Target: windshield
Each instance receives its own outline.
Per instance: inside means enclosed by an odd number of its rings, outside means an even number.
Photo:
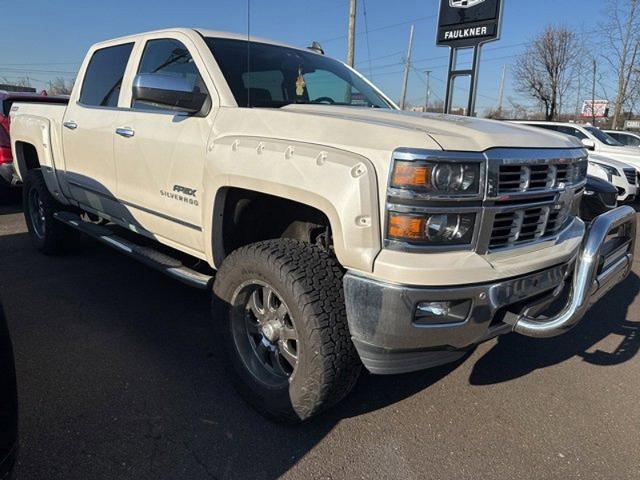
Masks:
[[[391,108],[390,104],[368,83],[340,62],[318,54],[290,48],[255,42],[250,42],[250,52],[247,41],[221,38],[206,38],[207,44],[211,50],[237,102],[240,107],[269,107],[276,108],[291,104],[317,104],[382,108]],[[249,73],[248,63],[251,68]]]
[[[625,146],[619,142],[609,135],[599,129],[595,127],[584,127],[585,129],[600,141],[605,144],[611,146]]]

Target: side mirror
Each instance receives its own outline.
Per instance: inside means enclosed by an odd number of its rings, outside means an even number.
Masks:
[[[132,98],[133,102],[140,102],[193,114],[200,112],[208,98],[208,94],[193,87],[182,77],[156,73],[137,74],[133,83],[133,93]]]
[[[591,151],[595,150],[596,145],[594,140],[591,139],[585,138],[581,140],[584,147]]]

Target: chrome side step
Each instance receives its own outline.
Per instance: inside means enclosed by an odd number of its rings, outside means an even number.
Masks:
[[[187,267],[179,260],[151,247],[142,246],[117,235],[108,228],[83,221],[79,215],[69,212],[58,212],[53,215],[55,219],[121,252],[126,254],[143,263],[191,287],[204,290],[211,289],[213,276],[204,274]]]

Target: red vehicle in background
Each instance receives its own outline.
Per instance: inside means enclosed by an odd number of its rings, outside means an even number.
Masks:
[[[17,101],[24,102],[36,101],[40,103],[67,103],[67,98],[59,96],[48,96],[36,93],[10,92],[0,90],[0,195],[5,191],[16,185],[16,179],[14,175],[13,162],[10,140],[10,120],[9,116],[12,104]]]

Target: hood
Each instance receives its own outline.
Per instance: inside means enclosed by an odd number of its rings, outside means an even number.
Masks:
[[[588,157],[589,161],[592,161],[597,163],[601,163],[613,166],[619,168],[633,168],[633,166],[629,164],[606,155],[595,154],[590,152]]]
[[[281,109],[289,112],[333,118],[366,124],[372,124],[396,129],[420,131],[428,135],[445,150],[456,151],[472,151],[477,152],[499,147],[530,148],[582,148],[582,144],[577,140],[565,135],[532,127],[499,121],[441,114],[431,114],[394,110],[312,105],[292,104]]]
[[[605,159],[612,159],[627,164],[626,166],[631,166],[640,171],[640,149],[633,147],[608,147],[600,149]]]

